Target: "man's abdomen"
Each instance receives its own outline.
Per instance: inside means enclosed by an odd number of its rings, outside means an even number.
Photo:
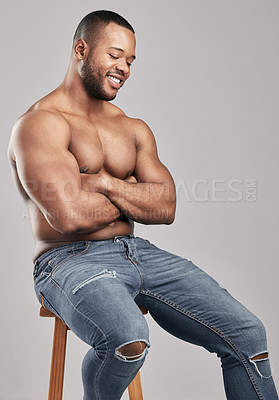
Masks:
[[[29,213],[33,234],[35,240],[34,259],[38,258],[43,253],[48,250],[58,246],[72,242],[86,240],[101,240],[110,239],[115,236],[126,235],[134,232],[134,222],[131,220],[124,217],[118,219],[106,226],[94,232],[83,234],[62,234],[51,227],[39,209],[35,212],[33,208]]]

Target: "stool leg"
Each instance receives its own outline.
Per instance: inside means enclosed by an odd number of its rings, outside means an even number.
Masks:
[[[50,376],[48,400],[62,400],[63,385],[64,373],[65,359],[66,347],[67,331],[67,327],[63,321],[57,317],[55,317],[55,321],[53,341],[52,355]]]
[[[128,387],[129,397],[130,400],[143,400],[143,397],[141,383],[140,372],[139,370],[136,376],[133,381],[132,381]]]

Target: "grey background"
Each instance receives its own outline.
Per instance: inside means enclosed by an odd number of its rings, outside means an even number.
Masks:
[[[278,82],[279,60],[278,52],[279,2],[270,0],[212,0],[132,1],[128,0],[110,1],[17,1],[1,2],[1,108],[2,112],[1,159],[1,238],[2,248],[0,304],[1,308],[1,344],[0,400],[45,400],[47,392],[52,334],[52,321],[38,318],[39,305],[33,291],[31,258],[33,242],[25,207],[13,185],[6,157],[6,150],[13,121],[35,101],[55,88],[62,81],[69,61],[72,35],[81,17],[95,9],[111,9],[125,16],[136,29],[138,59],[132,67],[132,76],[115,101],[129,116],[142,118],[149,124],[156,136],[161,160],[168,166],[178,187],[178,204],[175,224],[168,226],[136,226],[136,234],[146,237],[160,246],[190,259],[213,276],[236,297],[260,317],[266,326],[275,381],[279,384],[278,307],[278,179],[277,175],[278,133]],[[204,350],[172,337],[160,328],[147,316],[150,327],[151,348],[142,372],[145,400],[193,399],[221,400],[225,398],[218,358]],[[65,400],[82,399],[80,364],[87,347],[70,333],[67,352],[65,387]],[[256,181],[256,197],[249,202],[247,178]],[[232,184],[239,190],[238,195],[229,188],[233,180],[240,181]]]

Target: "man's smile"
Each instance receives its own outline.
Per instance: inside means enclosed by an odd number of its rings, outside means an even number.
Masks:
[[[124,78],[122,76],[121,78],[119,74],[107,74],[107,77],[110,84],[113,88],[118,89],[121,87],[124,82]]]

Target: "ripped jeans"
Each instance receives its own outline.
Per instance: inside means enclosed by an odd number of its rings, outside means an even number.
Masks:
[[[35,262],[34,275],[35,290],[40,303],[62,319],[79,338],[91,346],[83,361],[82,368],[82,376],[84,389],[84,400],[119,400],[127,387],[143,364],[149,347],[148,326],[138,304],[146,307],[156,322],[165,330],[183,340],[203,347],[209,351],[217,354],[221,361],[226,395],[228,400],[278,400],[268,358],[265,329],[260,320],[237,301],[213,279],[190,261],[160,249],[148,241],[133,235],[126,235],[107,240],[75,242],[52,249],[40,256]],[[126,356],[123,350],[126,344],[143,343],[143,351],[137,353],[137,357]]]

